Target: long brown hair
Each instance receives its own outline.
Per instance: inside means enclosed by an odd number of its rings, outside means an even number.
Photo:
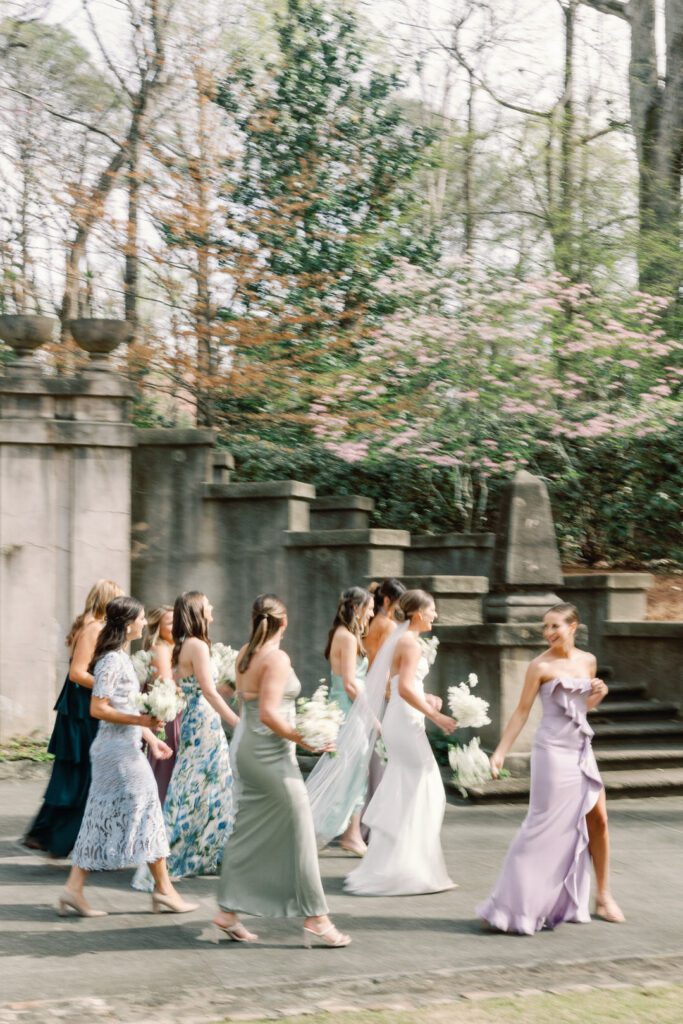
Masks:
[[[121,649],[127,641],[127,627],[130,623],[135,621],[143,610],[143,604],[135,598],[130,596],[117,596],[106,605],[106,616],[104,625],[98,636],[93,656],[87,671],[93,672],[96,662],[108,652]]]
[[[146,651],[151,649],[158,642],[160,635],[160,626],[162,618],[168,613],[174,611],[173,606],[165,604],[153,609],[147,613],[147,625],[145,629],[143,648]]]
[[[208,633],[208,624],[204,610],[206,595],[198,591],[187,591],[176,598],[173,609],[173,625],[172,629],[174,644],[172,655],[172,666],[177,665],[183,643],[188,638],[195,637],[205,642],[210,650],[211,642]]]
[[[363,640],[363,631],[357,613],[362,608],[373,600],[372,594],[366,589],[355,586],[342,592],[333,623],[328,635],[327,643],[324,654],[325,658],[329,660],[334,635],[338,627],[343,626],[355,637],[359,653],[364,653]]]
[[[257,597],[252,607],[252,628],[250,637],[245,651],[237,666],[238,671],[242,673],[246,672],[254,654],[278,632],[286,615],[286,608],[283,602],[274,594],[264,594]]]
[[[97,581],[91,588],[87,595],[83,612],[75,618],[65,641],[67,647],[72,648],[83,626],[85,620],[88,615],[92,615],[95,620],[104,620],[108,603],[115,598],[123,595],[123,590],[115,581],[103,578]]]

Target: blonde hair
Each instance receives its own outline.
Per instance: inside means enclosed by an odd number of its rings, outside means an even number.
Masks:
[[[400,610],[405,618],[409,620],[417,613],[425,609],[435,603],[432,595],[425,591],[420,589],[412,589],[404,592],[399,599],[398,605]]]
[[[246,672],[254,654],[278,632],[286,615],[286,608],[283,602],[274,594],[264,594],[257,597],[252,607],[252,631],[245,651],[237,666],[238,671],[242,673]]]
[[[160,627],[162,618],[169,613],[173,613],[173,606],[164,604],[149,611],[146,616],[147,620],[143,644],[143,649],[146,651],[154,647],[159,640],[160,636]]]
[[[580,618],[578,610],[576,606],[570,603],[561,602],[552,606],[545,612],[545,615],[552,613],[562,614],[566,622],[570,624],[580,624]]]
[[[123,596],[123,589],[113,580],[104,578],[97,581],[91,588],[87,595],[83,612],[74,620],[65,641],[67,647],[73,647],[87,616],[91,614],[94,619],[104,621],[106,614],[106,609],[109,602],[118,597]]]

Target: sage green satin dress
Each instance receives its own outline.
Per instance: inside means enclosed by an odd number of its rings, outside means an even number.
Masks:
[[[313,821],[307,792],[296,760],[294,743],[279,737],[259,720],[259,699],[241,700],[240,723],[236,730],[231,749],[231,761],[237,775],[237,793],[238,805],[234,828],[225,845],[217,902],[224,910],[264,917],[310,917],[326,914],[328,910],[321,883]],[[281,714],[294,726],[295,702],[302,688],[293,670],[286,685],[281,707]]]

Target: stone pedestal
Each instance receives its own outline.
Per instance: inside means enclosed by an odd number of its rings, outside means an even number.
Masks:
[[[540,620],[544,612],[559,600],[554,588],[561,586],[563,579],[551,508],[546,486],[540,479],[525,471],[518,471],[503,492],[496,536],[490,585],[491,593],[486,603],[486,619],[491,622],[528,622]]]
[[[74,617],[82,610],[86,593],[98,578],[111,577],[128,591],[130,567],[130,498],[131,449],[135,442],[133,428],[127,423],[131,392],[127,384],[110,373],[66,378],[47,377],[23,364],[16,373],[10,368],[0,382],[0,555],[0,734],[3,738],[40,728],[49,731],[54,721],[53,705],[68,665],[64,639]]]
[[[488,577],[491,569],[495,537],[494,533],[451,533],[439,535],[412,535],[411,546],[406,553],[405,570],[409,575],[438,575]]]
[[[401,579],[408,589],[422,589],[432,594],[435,600],[439,625],[455,625],[476,624],[483,622],[482,607],[482,600],[488,592],[488,579],[480,576],[409,576],[403,575]]]
[[[358,495],[343,495],[316,498],[311,505],[311,530],[369,529],[370,517],[376,504],[373,499]]]
[[[576,604],[582,621],[587,625],[591,651],[597,656],[599,665],[605,664],[608,657],[605,635],[606,624],[611,621],[628,622],[640,622],[645,619],[647,608],[647,592],[653,584],[652,574],[642,573],[567,574],[559,591],[562,600]]]
[[[312,690],[319,679],[328,674],[329,668],[323,654],[328,632],[331,627],[341,591],[354,585],[367,586],[370,580],[380,581],[387,577],[402,577],[404,552],[411,542],[407,531],[374,529],[368,530],[346,530],[322,530],[289,533],[286,538],[290,595],[290,617],[298,621],[288,648],[307,692]]]

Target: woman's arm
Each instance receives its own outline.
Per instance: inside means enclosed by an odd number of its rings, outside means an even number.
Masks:
[[[416,672],[421,653],[418,643],[406,642],[401,639],[402,648],[399,653],[399,667],[398,690],[399,696],[411,706],[428,718],[448,735],[457,729],[457,721],[449,716],[442,714],[415,686]]]
[[[167,644],[162,642],[151,648],[151,666],[154,674],[153,679],[173,679],[173,672],[171,658],[171,650]]]
[[[239,721],[239,717],[235,714],[218,692],[213,681],[209,651],[206,643],[196,638],[190,638],[186,643],[191,664],[195,676],[206,700],[227,724],[234,728]]]
[[[300,743],[300,737],[292,725],[285,719],[280,710],[282,698],[288,677],[291,670],[290,658],[283,651],[274,651],[266,660],[260,682],[259,689],[259,720],[278,736],[296,743]]]
[[[114,724],[123,725],[139,726],[144,729],[154,730],[158,729],[162,723],[157,719],[149,715],[135,715],[112,708],[107,697],[98,697],[93,695],[91,698],[90,713],[93,718],[110,722]]]
[[[94,682],[94,676],[87,670],[95,650],[96,642],[103,625],[100,621],[94,620],[84,627],[78,637],[74,648],[69,669],[69,676],[72,681],[85,688],[92,689]]]
[[[591,694],[588,698],[587,703],[587,710],[590,711],[596,708],[608,694],[609,690],[603,680],[594,677],[597,670],[597,660],[591,655],[590,671],[591,679]]]
[[[491,757],[492,773],[495,779],[503,765],[506,755],[526,723],[541,682],[541,667],[532,661],[527,670],[524,684],[517,707],[511,716],[504,730],[496,749]]]
[[[358,648],[356,638],[346,629],[339,629],[333,641],[339,647],[340,663],[340,674],[345,691],[353,702],[358,694],[359,690],[356,679],[357,661]]]

